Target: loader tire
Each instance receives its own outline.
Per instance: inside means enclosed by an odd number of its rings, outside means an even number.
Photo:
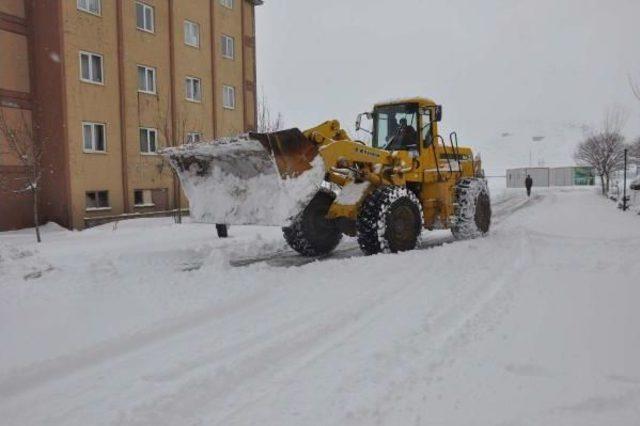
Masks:
[[[294,220],[290,226],[282,228],[285,239],[289,246],[303,256],[312,257],[325,255],[333,251],[342,238],[342,234],[335,221],[324,218],[333,202],[333,197],[325,192],[318,192],[302,213]]]
[[[489,191],[486,180],[478,178],[465,178],[458,182],[456,186],[456,204],[454,216],[451,225],[451,230],[455,238],[459,240],[466,239],[471,239],[486,235],[490,229],[492,212]]]
[[[369,195],[363,204],[357,219],[358,242],[361,249],[367,256],[383,252],[389,252],[394,253],[412,250],[416,247],[423,225],[423,215],[421,203],[413,192],[405,187],[393,186],[385,186],[379,188]]]

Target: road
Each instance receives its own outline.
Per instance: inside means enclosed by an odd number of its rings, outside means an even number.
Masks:
[[[640,234],[639,217],[617,211],[613,205],[586,190],[540,192],[530,201],[515,193],[494,205],[495,223],[489,238],[454,243],[446,233],[425,234],[420,250],[399,255],[361,256],[352,240],[344,242],[334,257],[308,261],[280,248],[230,257],[231,267],[211,262],[211,251],[183,241],[168,254],[156,246],[153,259],[138,260],[124,259],[121,252],[111,260],[111,280],[73,288],[89,288],[82,301],[95,300],[94,310],[69,304],[75,320],[89,323],[88,331],[72,323],[63,331],[51,313],[51,323],[28,327],[31,340],[53,335],[67,343],[41,355],[17,336],[16,315],[31,308],[27,300],[0,330],[19,356],[4,355],[0,380],[0,417],[3,425],[343,425],[574,425],[631,425],[640,424],[640,284]],[[115,297],[105,286],[115,278],[144,287],[151,304],[163,307],[149,312],[158,318],[148,325],[135,309],[144,311],[144,293],[133,293],[136,303]],[[50,253],[39,253],[53,267],[51,285],[74,271]],[[184,251],[190,252],[191,266],[178,273]],[[48,290],[48,304],[60,304],[53,290]],[[179,282],[167,278],[171,273],[189,277]],[[129,240],[121,240],[105,243],[112,249]],[[126,281],[145,272],[153,277]],[[198,296],[207,300],[199,305],[190,298]],[[109,333],[109,318],[117,332]],[[173,315],[161,316],[162,308]]]

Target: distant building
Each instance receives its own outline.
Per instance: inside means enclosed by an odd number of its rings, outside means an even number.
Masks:
[[[531,175],[534,187],[551,187],[574,186],[591,186],[595,185],[595,174],[593,168],[589,167],[561,167],[555,168],[535,167],[527,168],[508,169],[506,174],[507,184],[507,188],[524,188],[526,176]]]
[[[48,142],[45,154],[40,207],[43,221],[54,221],[66,227],[79,229],[101,217],[117,217],[124,214],[154,214],[184,206],[187,201],[177,196],[178,183],[170,169],[156,153],[160,148],[180,142],[214,138],[256,128],[255,6],[261,4],[261,0],[0,0],[0,107],[9,120],[19,121],[24,116]],[[32,225],[29,195],[0,191],[0,231]],[[6,141],[0,140],[0,177],[16,183],[23,172],[19,162],[7,152]]]

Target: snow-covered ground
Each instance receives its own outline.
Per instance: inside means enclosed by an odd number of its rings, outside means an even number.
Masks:
[[[298,257],[286,248],[278,228],[232,227],[229,240],[217,240],[213,226],[192,224],[175,225],[164,219],[127,221],[78,233],[47,226],[44,243],[36,247],[29,232],[0,233],[0,425],[322,425],[640,425],[640,217],[621,212],[591,189],[539,191],[528,201],[521,192],[494,191],[494,229],[488,238],[454,243],[448,232],[425,233],[420,250],[398,255],[361,256],[353,239],[345,240],[333,257],[311,261]]]

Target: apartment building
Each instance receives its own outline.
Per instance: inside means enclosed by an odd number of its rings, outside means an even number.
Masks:
[[[0,107],[8,123],[30,123],[37,138],[45,142],[39,204],[42,222],[54,221],[68,228],[81,229],[97,221],[137,214],[146,215],[166,212],[186,204],[173,173],[157,152],[162,147],[248,131],[256,128],[255,6],[262,4],[261,0],[1,0],[0,5]],[[3,178],[4,190],[0,192],[0,231],[32,225],[31,194],[18,192],[24,169],[0,136],[0,174]]]

